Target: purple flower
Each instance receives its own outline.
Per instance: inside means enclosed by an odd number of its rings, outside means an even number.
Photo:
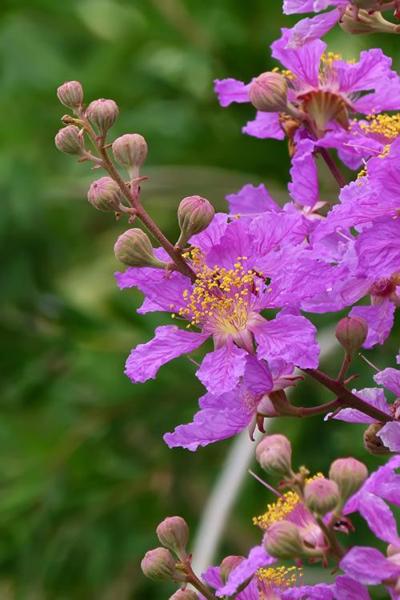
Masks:
[[[400,576],[400,566],[399,561],[396,563],[393,557],[386,558],[381,552],[373,548],[365,547],[354,547],[348,551],[340,563],[340,567],[344,572],[357,581],[363,584],[370,585],[377,585],[387,581],[394,580],[394,583]]]

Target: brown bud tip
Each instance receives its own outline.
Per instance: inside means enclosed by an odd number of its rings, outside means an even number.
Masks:
[[[230,574],[245,558],[242,556],[231,555],[224,558],[220,565],[220,576],[223,582],[227,581]]]
[[[57,88],[57,96],[60,102],[65,106],[72,109],[76,109],[82,106],[84,97],[83,93],[83,89],[81,83],[77,81],[68,81],[63,84]]]
[[[186,547],[189,540],[189,529],[185,520],[181,517],[177,516],[168,517],[159,524],[156,530],[157,535],[161,544],[174,552],[181,560],[187,556]]]
[[[81,155],[84,148],[83,138],[78,127],[74,125],[68,125],[68,126],[61,128],[55,137],[55,144],[58,150],[65,153],[75,155]]]
[[[262,468],[267,472],[273,475],[282,476],[290,476],[291,472],[291,463],[292,451],[290,441],[284,436],[280,434],[266,435],[257,446],[256,451],[256,458]]]
[[[154,255],[152,246],[149,237],[140,228],[133,228],[124,232],[117,240],[114,246],[114,251],[116,258],[126,265],[134,267],[141,267],[148,266],[158,268],[162,268],[166,265],[158,260]]]
[[[199,598],[198,594],[195,592],[191,590],[187,589],[183,590],[181,589],[176,592],[171,596],[170,596],[169,600],[198,600]]]
[[[353,494],[358,491],[368,476],[368,471],[365,465],[361,462],[351,457],[334,460],[330,467],[329,474],[329,478],[337,484],[339,489],[341,500],[344,502]]]
[[[141,569],[145,576],[153,580],[166,580],[173,579],[175,574],[175,561],[168,549],[160,547],[147,552],[141,562]]]
[[[105,176],[93,182],[90,187],[87,194],[88,200],[96,209],[104,211],[118,211],[122,198],[121,190],[116,182],[112,178]]]
[[[104,135],[117,119],[119,112],[118,107],[114,100],[108,99],[98,99],[90,103],[86,110],[86,115],[93,125],[97,126],[101,134]]]
[[[385,455],[390,454],[390,450],[384,445],[378,434],[382,427],[383,424],[375,423],[372,424],[365,430],[363,438],[364,438],[364,445],[366,449],[370,454],[377,455]]]
[[[183,247],[192,235],[199,233],[208,227],[214,216],[215,212],[213,207],[208,200],[198,195],[182,198],[178,208],[178,220],[181,232],[180,238],[177,243],[178,247]]]
[[[284,112],[288,109],[287,90],[287,83],[285,77],[279,73],[271,72],[265,72],[252,81],[250,85],[249,92],[250,101],[257,110],[267,112]]]
[[[135,134],[126,134],[119,137],[113,142],[112,147],[113,154],[116,161],[127,169],[130,174],[138,170],[144,163],[146,159],[148,151],[147,143],[145,139],[142,135],[134,133]]]
[[[334,509],[338,504],[340,499],[339,488],[335,481],[332,481],[323,477],[319,477],[306,483],[304,490],[304,500],[307,507],[314,513],[320,516],[322,516]]]
[[[265,550],[272,556],[283,560],[293,558],[301,557],[304,553],[305,549],[300,534],[298,527],[293,523],[285,520],[274,522],[267,530],[263,542]]]
[[[360,317],[344,317],[337,323],[335,335],[337,339],[347,353],[351,358],[359,350],[366,339],[368,332],[368,326],[366,321]]]
[[[358,11],[354,11],[354,7],[349,6],[339,22],[340,27],[347,33],[354,34],[387,33],[400,33],[400,26],[386,20],[379,11],[374,11],[370,12],[371,4],[370,0],[365,1],[365,7],[363,8],[363,0],[357,0],[357,6],[361,7]],[[371,3],[376,5],[376,2]]]

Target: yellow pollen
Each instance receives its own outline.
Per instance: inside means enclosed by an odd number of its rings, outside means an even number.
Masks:
[[[192,290],[184,290],[183,295],[186,305],[178,311],[179,316],[189,320],[191,325],[198,326],[211,321],[214,328],[225,334],[234,334],[246,328],[249,314],[251,295],[257,292],[255,280],[258,275],[252,270],[244,269],[243,262],[248,259],[244,257],[238,257],[232,269],[216,266],[212,268],[206,265],[200,251],[196,248],[187,253],[187,258],[192,262],[197,274]]]
[[[296,585],[298,578],[302,576],[302,569],[295,566],[288,567],[282,566],[276,567],[260,568],[256,574],[258,579],[264,583],[281,588],[288,588]]]
[[[324,476],[322,472],[317,472],[316,474],[308,478],[306,478],[305,482],[308,483],[318,479],[324,478]]]
[[[381,114],[367,116],[367,123],[360,122],[360,128],[366,133],[371,133],[383,135],[388,141],[392,141],[400,135],[400,113],[398,113],[391,115],[380,113]]]
[[[282,69],[278,67],[274,67],[272,70],[272,72],[277,73],[279,73],[289,80],[294,80],[296,77],[296,75],[292,72],[291,71],[286,69]]]
[[[321,59],[322,64],[326,66],[331,67],[333,63],[334,62],[338,60],[342,60],[342,55],[338,53],[330,52],[326,52],[322,54]]]
[[[289,491],[279,497],[277,501],[268,505],[265,513],[259,516],[253,518],[253,524],[258,526],[262,529],[266,529],[274,523],[285,519],[286,516],[291,513],[300,502],[300,498],[296,492],[292,491]]]

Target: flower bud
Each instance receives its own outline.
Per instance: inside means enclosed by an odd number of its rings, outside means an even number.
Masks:
[[[370,12],[362,9],[358,10],[357,14],[350,8],[348,8],[339,22],[340,27],[347,33],[354,34],[385,33],[400,33],[400,26],[388,21],[383,17],[381,12],[377,11]]]
[[[82,106],[83,102],[83,89],[81,83],[77,81],[70,81],[65,83],[58,87],[57,92],[57,96],[60,102],[65,106],[72,109],[76,109]]]
[[[286,437],[280,434],[274,434],[272,435],[265,436],[257,446],[256,451],[256,458],[262,468],[267,472],[273,475],[284,476],[290,476],[292,472],[291,465],[291,457],[292,451],[290,442]]]
[[[397,546],[393,544],[389,544],[386,550],[386,553],[388,557],[395,556],[400,554],[400,546]]]
[[[199,598],[198,594],[192,590],[188,589],[183,590],[181,589],[176,592],[171,596],[170,596],[169,600],[198,600]]]
[[[173,579],[175,575],[175,561],[171,553],[165,548],[157,548],[147,552],[141,562],[141,569],[145,576],[153,580],[166,580]]]
[[[208,200],[197,195],[193,196],[189,196],[182,199],[178,208],[178,220],[181,231],[177,246],[183,247],[192,235],[199,233],[208,227],[214,216],[215,212],[213,207]]]
[[[153,249],[149,237],[140,228],[133,228],[126,231],[119,236],[114,246],[114,251],[116,258],[126,265],[134,267],[139,267],[148,266],[158,268],[164,268],[166,265],[155,257],[153,253]]]
[[[90,103],[86,111],[86,116],[93,124],[97,126],[101,134],[105,135],[108,130],[114,123],[118,117],[119,111],[117,104],[112,99],[98,99]]]
[[[368,476],[368,471],[365,465],[361,462],[351,457],[338,459],[331,464],[328,477],[338,485],[341,500],[344,502],[353,494],[358,491]]]
[[[257,110],[267,112],[286,112],[288,107],[287,92],[287,83],[285,77],[279,73],[273,72],[264,72],[250,83],[249,93],[250,101]]]
[[[121,191],[118,185],[112,178],[105,176],[95,181],[91,184],[87,194],[88,200],[96,209],[104,211],[117,211],[119,210],[122,197]]]
[[[186,548],[189,538],[189,529],[187,523],[182,517],[176,516],[172,517],[168,517],[159,524],[156,530],[158,538],[161,544],[171,550],[182,560],[187,555]]]
[[[302,556],[305,550],[298,527],[294,523],[284,520],[273,523],[267,530],[263,542],[264,547],[268,554],[279,559],[288,559]]]
[[[366,449],[370,454],[375,455],[386,455],[391,453],[389,449],[384,445],[381,439],[377,435],[381,429],[383,425],[379,423],[374,423],[369,426],[365,431],[363,437],[364,441],[364,445]]]
[[[61,128],[55,137],[55,144],[58,150],[65,153],[75,155],[80,155],[82,152],[84,147],[83,140],[82,136],[78,127],[74,125],[68,125],[68,126]]]
[[[144,163],[146,159],[148,150],[147,142],[143,136],[135,133],[136,134],[126,134],[119,137],[113,142],[112,147],[113,154],[116,161],[127,169],[130,174],[136,170],[137,172]]]
[[[304,490],[304,501],[307,508],[318,515],[322,516],[334,509],[338,504],[340,499],[339,488],[335,481],[332,481],[323,477],[319,477],[306,483]]]
[[[231,572],[244,560],[243,556],[230,555],[224,558],[220,565],[220,577],[225,584]]]
[[[365,341],[368,333],[368,324],[362,317],[349,317],[351,316],[343,318],[337,323],[335,334],[337,339],[350,357],[353,357]]]

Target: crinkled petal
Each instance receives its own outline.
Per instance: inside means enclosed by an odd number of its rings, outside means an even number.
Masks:
[[[244,103],[249,102],[249,97],[248,93],[249,85],[232,78],[228,78],[221,80],[215,80],[214,84],[214,89],[217,95],[219,102],[222,107],[226,107],[233,103]]]
[[[334,585],[322,583],[319,584],[302,586],[289,588],[281,592],[281,596],[282,600],[336,600],[336,596],[334,596]]]
[[[358,509],[360,499],[365,492],[372,493],[384,499],[397,505],[400,505],[400,496],[398,492],[400,488],[400,475],[395,473],[395,469],[400,468],[400,456],[396,455],[388,460],[385,465],[379,468],[369,476],[359,491],[348,500],[344,508],[344,514],[350,514]]]
[[[381,430],[377,433],[378,437],[382,440],[383,444],[393,452],[400,452],[400,422],[390,422],[385,424]]]
[[[274,384],[270,370],[265,362],[259,360],[254,356],[248,355],[246,359],[246,363],[244,375],[244,383],[247,389],[256,395],[262,395],[272,391]]]
[[[207,264],[212,268],[216,266],[229,269],[233,268],[239,257],[247,256],[245,267],[248,269],[254,267],[254,262],[251,260],[254,253],[252,239],[250,235],[248,223],[247,219],[239,219],[233,221],[229,224],[219,242],[212,247],[207,255]]]
[[[393,326],[395,306],[392,302],[386,300],[380,304],[368,306],[359,306],[353,307],[348,316],[357,316],[365,319],[368,325],[368,334],[366,340],[362,346],[366,348],[370,348],[377,344],[383,344],[387,338]]]
[[[359,512],[367,522],[370,529],[378,538],[392,544],[398,544],[399,537],[398,537],[396,521],[392,512],[386,503],[380,498],[374,494],[365,491],[360,497],[358,505],[358,510]]]
[[[368,276],[377,280],[383,277],[389,277],[395,272],[399,270],[400,260],[400,218],[383,218],[375,220],[374,226],[367,229],[357,238],[356,245],[356,251],[359,257],[359,265],[361,270]]]
[[[340,19],[341,13],[338,9],[321,14],[311,18],[308,17],[300,21],[290,30],[291,32],[287,44],[289,48],[301,48],[302,45],[318,39],[322,37],[335,26]]]
[[[217,590],[222,584],[223,586],[222,580],[220,576],[220,568],[218,567],[210,566],[201,576],[204,582],[211,587]]]
[[[285,134],[281,126],[279,119],[279,114],[277,113],[262,112],[258,111],[254,120],[250,121],[242,128],[242,132],[253,137],[264,139],[270,139],[284,140]]]
[[[196,374],[199,379],[209,392],[216,395],[228,392],[235,388],[238,383],[239,379],[244,373],[247,355],[246,351],[231,344],[222,346],[222,347],[206,355],[203,360]]]
[[[400,370],[393,368],[387,368],[375,374],[374,379],[378,384],[383,386],[392,392],[397,396],[400,397]]]
[[[316,330],[313,324],[303,316],[291,315],[279,315],[273,320],[260,322],[258,326],[254,329],[254,334],[258,345],[257,354],[259,358],[267,360],[282,359],[288,364],[297,366],[301,368],[316,368],[318,364],[319,354],[319,347],[316,340]]]
[[[292,181],[288,186],[289,192],[292,198],[300,205],[313,207],[319,200],[319,190],[317,166],[313,154],[315,147],[315,143],[309,139],[303,139],[298,143],[295,155],[292,160],[292,165],[290,172]]]
[[[311,12],[314,10],[314,0],[284,0],[283,7],[283,12],[286,14],[302,13]]]
[[[266,212],[276,212],[280,211],[280,207],[273,199],[264,185],[262,184],[255,186],[248,184],[240,189],[238,193],[231,194],[226,197],[229,205],[229,210],[230,214],[250,215]]]
[[[351,63],[341,60],[334,61],[335,72],[339,82],[341,92],[349,92],[362,91],[374,89],[382,84],[382,79],[388,77],[391,72],[391,66],[392,60],[384,54],[380,48],[376,48],[360,52],[359,62]]]
[[[289,29],[282,29],[282,36],[271,45],[272,56],[293,73],[302,82],[316,89],[319,85],[319,75],[320,59],[326,48],[326,44],[319,40],[315,40],[299,48],[294,49],[286,48],[291,34]]]
[[[191,245],[195,246],[201,250],[206,255],[213,247],[215,245],[219,243],[226,230],[228,223],[227,215],[223,213],[216,213],[209,226],[203,231],[192,236],[189,241]]]
[[[370,585],[375,585],[380,584],[383,580],[400,575],[400,568],[394,565],[380,552],[373,548],[360,546],[351,548],[340,562],[340,568],[348,575],[363,584]]]
[[[370,596],[366,587],[359,582],[349,577],[345,576],[338,576],[335,581],[335,600],[370,600]]]
[[[393,76],[389,79],[387,76],[385,82],[381,81],[373,87],[377,88],[375,92],[366,94],[362,96],[357,100],[353,101],[354,111],[365,114],[376,114],[383,111],[399,110],[400,106],[400,82],[397,74],[393,72]]]
[[[365,401],[365,402],[387,414],[391,414],[385,398],[383,390],[379,388],[366,388],[361,390],[353,390],[353,393]],[[335,415],[335,419],[351,423],[368,424],[375,423],[377,420],[353,408],[347,408],[340,411]]]
[[[147,343],[138,345],[131,352],[126,362],[125,371],[126,375],[134,382],[138,382],[143,383],[149,379],[153,379],[161,366],[173,359],[184,354],[189,353],[196,349],[207,339],[208,335],[201,334],[182,330],[175,326],[160,326],[155,331],[155,337]]]
[[[267,554],[262,545],[252,548],[247,559],[243,560],[230,574],[226,583],[226,585],[219,589],[217,593],[217,597],[229,596],[233,595],[241,584],[245,582],[249,578],[253,576],[258,569],[272,564],[276,562],[276,559]]]

